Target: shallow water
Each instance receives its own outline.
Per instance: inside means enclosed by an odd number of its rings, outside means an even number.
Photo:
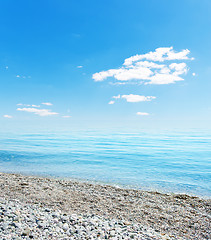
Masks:
[[[197,131],[185,132],[164,132],[160,133],[146,132],[141,132],[137,133],[131,132],[117,133],[90,131],[81,131],[81,132],[26,134],[0,134],[0,171],[5,172],[14,172],[39,175],[74,178],[84,180],[94,181],[132,187],[147,190],[156,190],[166,192],[174,192],[185,193],[207,197],[211,197],[211,133]]]

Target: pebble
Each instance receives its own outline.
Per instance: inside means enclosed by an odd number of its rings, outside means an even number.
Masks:
[[[114,237],[115,235],[115,231],[113,229],[110,233],[111,237]]]
[[[126,233],[134,232],[132,224],[129,229],[125,228],[121,228],[118,226],[124,226],[124,222],[113,219],[106,219],[100,216],[94,215],[95,214],[89,215],[60,215],[60,217],[55,220],[55,213],[49,207],[47,212],[45,208],[38,207],[28,204],[10,200],[10,201],[0,198],[0,208],[5,208],[11,205],[18,209],[22,209],[18,215],[23,216],[19,222],[14,221],[14,218],[6,218],[12,213],[9,211],[5,212],[3,219],[5,218],[6,220],[0,222],[0,229],[3,229],[0,232],[0,239],[46,239],[65,239],[69,240],[72,239],[109,239],[109,237],[114,240],[122,239],[121,237]],[[140,239],[146,240],[148,235],[140,233],[132,239]],[[74,223],[70,220],[74,218]],[[14,212],[15,216],[17,215],[17,212]],[[161,239],[156,237],[152,239]],[[66,221],[64,224],[64,216]],[[131,239],[131,237],[126,238],[125,239]],[[15,229],[11,230],[12,226]],[[104,228],[109,225],[110,227]],[[58,213],[56,215],[58,218]]]
[[[67,231],[69,228],[68,224],[66,223],[64,223],[62,227],[64,231]]]
[[[0,173],[0,240],[7,240],[37,239],[44,240],[50,239],[55,240],[92,240],[101,240],[105,239],[122,240],[137,239],[135,240],[181,239],[195,239],[199,240],[206,239],[211,239],[209,214],[210,208],[210,200],[196,198],[185,195],[173,194],[171,195],[127,189],[122,189],[109,186],[94,185],[86,183],[75,182],[63,180],[48,179],[37,177],[29,177],[16,174],[4,174]],[[48,186],[48,190],[42,191],[43,186]],[[21,182],[25,183],[20,187]]]

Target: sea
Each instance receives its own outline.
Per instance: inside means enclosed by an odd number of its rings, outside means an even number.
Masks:
[[[44,176],[73,179],[103,184],[109,184],[119,187],[140,189],[150,191],[157,191],[167,193],[182,193],[207,198],[211,198],[211,131],[165,131],[161,132],[143,131],[98,131],[91,129],[82,131],[72,131],[24,133],[0,133],[0,172],[15,173],[30,175]]]

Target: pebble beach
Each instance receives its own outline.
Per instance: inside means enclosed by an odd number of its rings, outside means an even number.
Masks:
[[[106,185],[95,184],[71,180],[31,176],[16,174],[0,173],[0,239],[87,239],[186,239],[211,239],[210,222],[211,199],[204,199],[184,194],[165,194],[157,192],[151,192],[132,189],[127,189]]]

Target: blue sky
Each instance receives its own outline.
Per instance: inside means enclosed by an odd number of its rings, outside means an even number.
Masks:
[[[210,59],[211,51],[211,14],[211,0],[184,0],[180,1],[156,0],[130,0],[82,1],[58,0],[44,1],[8,0],[1,1],[0,14],[0,118],[1,130],[5,127],[17,129],[24,126],[30,130],[34,126],[46,128],[53,126],[60,126],[64,128],[72,126],[113,127],[145,128],[180,127],[209,128],[211,119],[211,63]]]

